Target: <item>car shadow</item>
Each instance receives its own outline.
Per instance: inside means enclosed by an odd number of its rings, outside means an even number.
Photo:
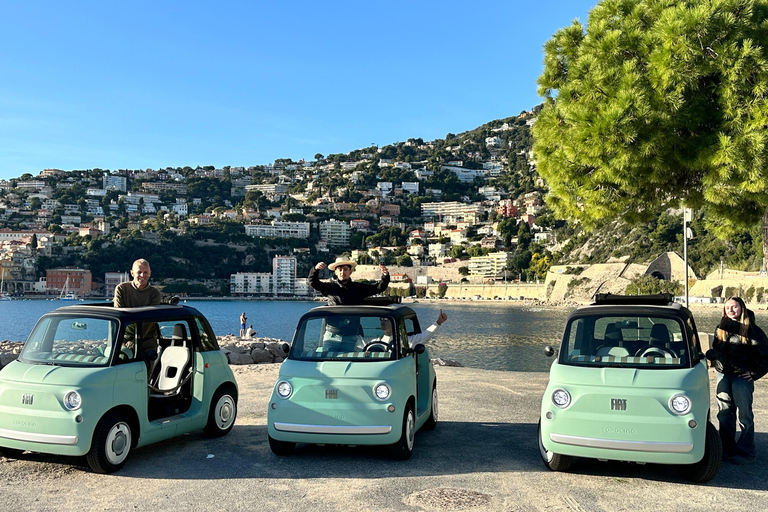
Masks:
[[[688,484],[673,466],[654,464],[644,465],[576,458],[568,473],[550,472],[542,463],[536,442],[537,425],[524,423],[460,422],[440,422],[436,430],[417,432],[413,456],[407,461],[391,460],[384,446],[348,446],[299,444],[291,456],[275,456],[269,448],[266,425],[237,425],[226,437],[210,438],[199,432],[190,433],[160,443],[139,448],[131,454],[125,466],[114,476],[129,478],[156,478],[186,480],[215,479],[266,479],[371,478],[434,476],[489,472],[548,472],[553,480],[574,475],[648,480],[676,484]],[[724,463],[715,478],[705,485],[726,488],[768,490],[768,483],[764,477],[768,469],[767,460],[759,459],[755,465],[740,466]],[[26,460],[59,465],[70,464],[83,471],[89,471],[84,458],[62,457],[28,452],[21,456]],[[757,453],[767,453],[768,434],[756,433]]]

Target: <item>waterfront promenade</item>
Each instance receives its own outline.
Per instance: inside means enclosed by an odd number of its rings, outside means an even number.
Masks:
[[[440,407],[439,424],[435,431],[417,433],[414,456],[404,463],[390,460],[383,449],[366,447],[348,448],[300,445],[292,457],[274,457],[267,444],[266,417],[269,396],[280,365],[233,366],[241,391],[239,419],[229,436],[211,440],[198,432],[135,451],[122,471],[112,475],[94,475],[76,461],[29,453],[20,462],[0,458],[0,489],[6,510],[52,510],[61,511],[114,510],[190,511],[215,510],[308,511],[561,511],[760,510],[768,500],[768,382],[757,381],[755,396],[758,463],[751,466],[723,465],[718,475],[706,485],[694,485],[681,479],[674,467],[577,460],[568,474],[547,471],[539,457],[536,438],[539,405],[548,377],[544,372],[519,372],[437,367]]]

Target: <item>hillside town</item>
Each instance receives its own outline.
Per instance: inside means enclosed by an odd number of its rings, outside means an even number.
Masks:
[[[375,146],[343,155],[317,156],[315,161],[278,160],[264,166],[244,167],[65,171],[54,168],[0,183],[0,258],[3,297],[109,297],[117,284],[128,279],[129,261],[100,272],[88,265],[66,264],[81,261],[89,246],[117,248],[129,238],[156,241],[161,235],[175,237],[204,232],[234,233],[229,241],[196,240],[196,244],[250,245],[238,232],[266,251],[260,255],[262,271],[240,271],[196,281],[210,293],[237,296],[305,296],[311,293],[305,279],[309,261],[329,259],[343,253],[361,264],[383,263],[397,267],[445,267],[430,273],[442,282],[488,282],[526,279],[521,271],[529,265],[511,265],[522,234],[526,250],[531,242],[544,246],[551,232],[536,222],[543,209],[544,186],[530,160],[530,127],[535,121],[534,112],[523,112],[519,116],[491,123],[475,131],[431,142],[415,139],[380,148]],[[186,276],[155,273],[162,285],[177,282]],[[415,282],[406,272],[398,272],[392,281]],[[422,270],[418,283],[425,284],[433,280]],[[514,191],[501,185],[506,182],[516,184]]]

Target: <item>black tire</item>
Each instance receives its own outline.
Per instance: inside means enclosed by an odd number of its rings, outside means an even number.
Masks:
[[[718,472],[722,462],[722,449],[721,440],[718,432],[716,428],[711,422],[707,421],[705,444],[705,450],[701,461],[693,464],[680,466],[679,471],[682,477],[689,481],[699,483],[705,483],[712,479]]]
[[[286,442],[273,439],[271,436],[268,436],[269,443],[271,451],[276,455],[281,456],[286,456],[292,454],[294,450],[296,443]]]
[[[18,459],[23,454],[24,450],[4,447],[0,447],[0,455],[8,459]]]
[[[403,416],[402,432],[399,441],[389,446],[390,456],[396,460],[407,460],[412,455],[415,437],[415,417],[413,407],[409,404],[407,406]]]
[[[90,450],[86,456],[87,463],[93,472],[100,473],[112,473],[122,468],[133,446],[133,429],[129,420],[124,414],[112,412],[108,414],[100,421],[95,430]]]
[[[229,433],[234,425],[237,413],[237,396],[233,388],[229,387],[223,387],[218,389],[211,400],[208,419],[207,423],[203,430],[206,435],[213,437],[218,437],[223,436]]]
[[[430,413],[429,417],[422,427],[422,429],[427,430],[433,430],[436,428],[438,420],[438,395],[436,386],[436,382],[432,386],[432,391],[430,407]]]
[[[553,471],[567,471],[570,467],[573,460],[572,456],[557,454],[546,449],[542,443],[541,426],[541,420],[539,420],[538,427],[538,442],[540,455],[546,467]]]

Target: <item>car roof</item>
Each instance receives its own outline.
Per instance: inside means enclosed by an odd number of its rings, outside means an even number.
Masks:
[[[672,294],[638,295],[634,296],[628,295],[598,294],[592,304],[579,307],[569,315],[569,319],[572,317],[592,315],[634,315],[638,314],[652,316],[658,316],[677,317],[681,319],[686,319],[692,317],[691,312],[680,304],[675,302]]]
[[[112,302],[102,302],[98,303],[87,303],[60,307],[46,314],[71,314],[87,316],[95,316],[113,318],[123,321],[169,317],[188,316],[202,316],[198,310],[192,307],[183,305],[159,305],[128,308],[117,308],[113,307]]]
[[[389,305],[361,305],[321,306],[313,308],[304,315],[304,317],[311,317],[345,315],[380,316],[391,316],[397,318],[407,316],[416,315],[415,311],[410,307],[400,304],[393,304]]]

